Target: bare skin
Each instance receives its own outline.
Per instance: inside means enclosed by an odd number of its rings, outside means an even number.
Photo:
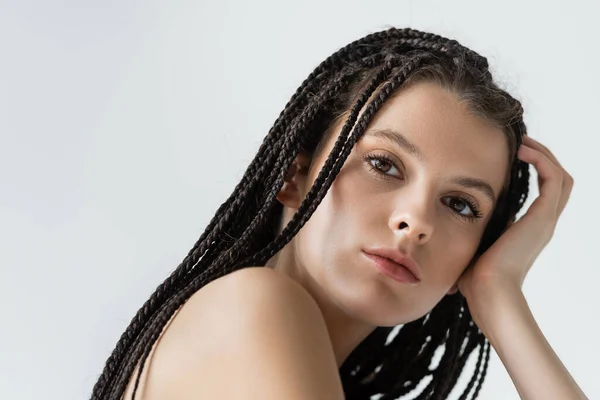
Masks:
[[[523,399],[586,398],[541,333],[522,295],[521,286],[528,269],[551,236],[557,219],[565,206],[574,182],[546,148],[528,138],[518,157],[533,164],[540,174],[541,195],[523,218],[515,223],[481,259],[472,259],[507,177],[509,149],[503,131],[471,113],[456,95],[432,83],[419,83],[404,89],[385,103],[351,153],[329,191],[307,224],[264,268],[249,268],[218,279],[193,295],[166,328],[149,359],[140,384],[138,399],[229,398],[343,399],[338,369],[350,353],[376,326],[392,326],[415,320],[430,311],[446,294],[460,290],[466,298],[476,323],[491,341]],[[284,206],[283,226],[292,218],[318,174],[342,127],[338,124],[318,158],[300,155],[297,160],[305,169],[291,168],[278,198]],[[399,283],[380,273],[362,251],[374,247],[394,248],[411,256],[420,268],[422,279],[416,283]],[[486,182],[491,193],[449,182],[457,174]],[[374,132],[399,132],[418,149],[419,155]],[[294,380],[272,374],[283,369]],[[130,398],[132,381],[125,398]],[[515,334],[522,345],[515,346]],[[225,333],[244,331],[244,335]]]
[[[297,282],[271,269],[262,267],[251,267],[236,271],[212,282],[194,294],[171,319],[152,349],[143,371],[135,399],[151,400],[166,399],[176,400],[185,399],[289,399],[342,400],[344,395],[325,321],[315,301]],[[123,399],[131,400],[139,366],[139,362],[126,389]]]

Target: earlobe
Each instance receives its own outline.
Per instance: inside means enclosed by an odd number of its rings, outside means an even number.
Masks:
[[[299,208],[301,203],[300,198],[300,192],[296,183],[292,182],[285,181],[283,186],[279,192],[276,197],[279,202],[283,205],[287,207],[296,209]]]

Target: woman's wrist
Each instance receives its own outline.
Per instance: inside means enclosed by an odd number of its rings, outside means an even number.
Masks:
[[[474,321],[489,341],[508,372],[521,398],[526,399],[546,399],[550,398],[573,399],[586,399],[586,397],[547,341],[535,320],[524,295],[519,285],[508,285],[502,288],[498,287],[480,292],[485,294],[467,301]]]
[[[479,328],[483,331],[487,325],[492,325],[500,314],[510,312],[514,312],[520,309],[528,308],[528,306],[520,285],[513,282],[505,282],[501,283],[497,281],[489,284],[480,283],[469,293],[464,293],[472,318]]]

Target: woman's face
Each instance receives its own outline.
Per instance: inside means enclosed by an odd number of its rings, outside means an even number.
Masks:
[[[318,284],[320,289],[349,315],[377,326],[391,326],[412,321],[426,314],[449,292],[474,255],[506,177],[509,151],[505,134],[498,128],[471,113],[456,95],[433,83],[422,82],[409,86],[387,101],[374,117],[364,134],[355,146],[325,197],[309,220],[288,245],[291,250],[287,261]],[[395,249],[410,256],[420,267],[421,281],[414,283],[400,283],[381,273],[374,262],[365,256],[364,250],[374,248]],[[309,191],[337,138],[344,122],[345,117],[335,129],[306,175],[296,178],[299,201]],[[485,182],[491,189],[491,193],[471,185],[463,185],[470,180]],[[295,211],[294,207],[288,207],[286,216]]]

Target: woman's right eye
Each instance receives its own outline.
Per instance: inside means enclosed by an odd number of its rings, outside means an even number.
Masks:
[[[386,177],[401,177],[401,175],[393,160],[387,156],[383,155],[367,155],[364,159],[368,164],[369,168],[377,173]],[[391,172],[395,169],[400,176],[396,176]]]

